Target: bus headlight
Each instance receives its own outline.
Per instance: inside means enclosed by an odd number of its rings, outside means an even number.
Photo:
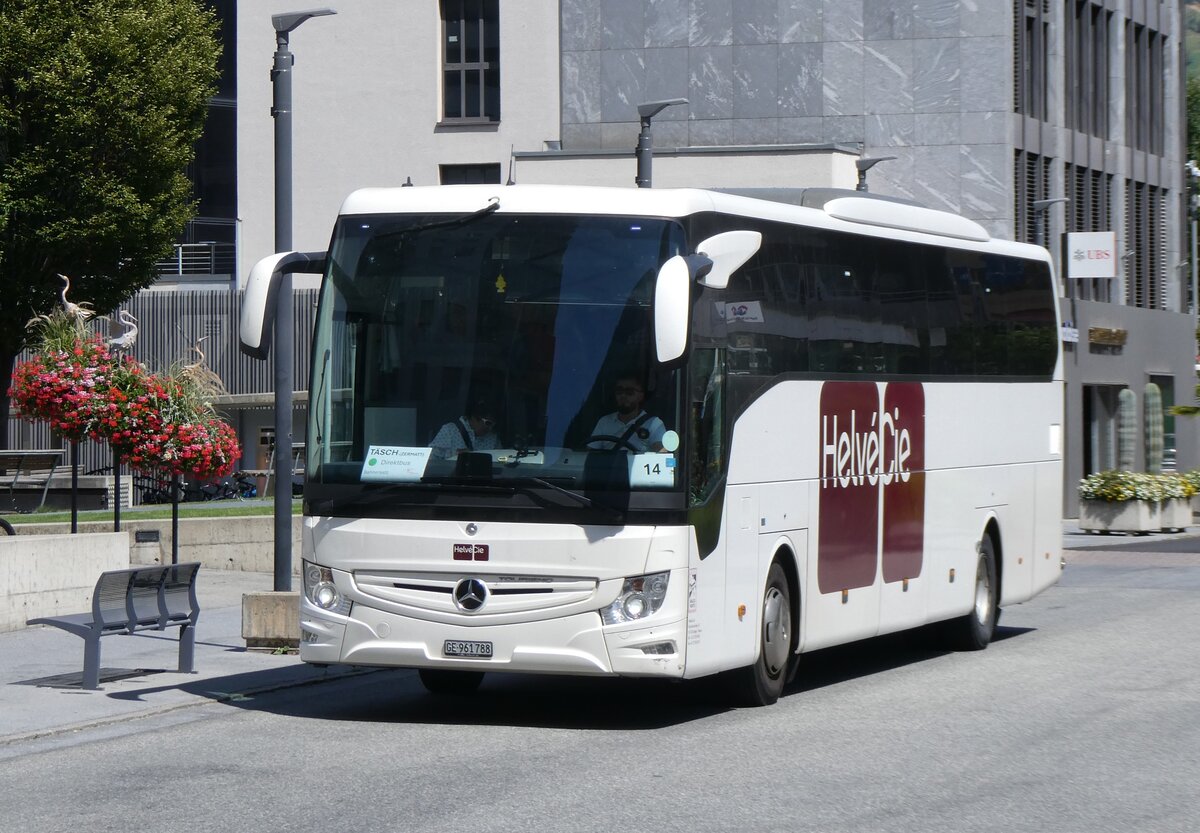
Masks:
[[[324,610],[343,615],[348,615],[351,605],[350,601],[342,596],[334,583],[331,569],[308,561],[303,561],[303,580],[305,596],[312,604]]]
[[[657,573],[626,578],[620,593],[610,605],[600,611],[604,623],[610,625],[639,620],[651,615],[660,608],[665,598],[669,579],[669,572]]]

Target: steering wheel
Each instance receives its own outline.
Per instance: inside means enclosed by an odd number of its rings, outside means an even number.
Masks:
[[[585,445],[590,446],[594,442],[604,442],[613,443],[618,448],[622,447],[635,453],[639,453],[639,449],[637,448],[624,438],[611,435],[595,435],[590,437],[585,441]]]

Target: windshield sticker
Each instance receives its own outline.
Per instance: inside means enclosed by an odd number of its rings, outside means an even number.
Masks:
[[[719,316],[728,324],[739,323],[764,323],[764,317],[760,301],[746,301],[726,303],[717,302]]]
[[[431,453],[431,448],[425,448],[371,445],[369,449],[360,476],[361,481],[410,482],[419,482],[423,475]]]
[[[675,483],[676,459],[669,453],[639,453],[630,456],[630,487],[648,487],[652,488],[673,487]]]

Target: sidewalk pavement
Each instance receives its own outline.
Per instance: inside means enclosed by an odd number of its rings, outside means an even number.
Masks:
[[[194,674],[178,673],[178,628],[101,638],[101,685],[95,691],[81,689],[84,640],[58,628],[38,626],[0,634],[0,751],[8,744],[167,712],[211,702],[233,700],[259,692],[301,685],[363,671],[351,668],[319,669],[301,662],[297,654],[276,654],[269,650],[248,650],[241,635],[241,598],[244,593],[273,590],[273,578],[270,574],[201,569],[196,580],[200,611],[196,629]]]
[[[241,633],[241,600],[244,593],[273,590],[271,574],[205,569],[198,573],[197,592],[201,608],[195,644],[195,674],[177,673],[178,629],[106,636],[101,641],[101,687],[94,691],[82,690],[83,640],[57,628],[35,627],[0,634],[0,752],[9,744],[168,712],[212,702],[224,702],[267,691],[307,684],[365,672],[351,667],[319,669],[300,662],[298,655],[246,649]],[[1083,550],[1127,545],[1132,552],[1170,539],[1191,550],[1185,539],[1200,539],[1200,526],[1183,533],[1132,536],[1087,534],[1080,530],[1075,519],[1063,521],[1063,550]]]
[[[1181,532],[1127,533],[1088,533],[1079,528],[1078,519],[1063,519],[1063,550],[1083,550],[1118,547],[1135,552],[1141,548],[1154,548],[1161,543],[1176,543],[1186,547],[1183,542],[1200,537],[1200,525],[1195,525]],[[1196,551],[1200,553],[1200,541],[1196,541]]]

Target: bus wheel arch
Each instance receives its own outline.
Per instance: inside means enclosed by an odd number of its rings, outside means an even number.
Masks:
[[[999,616],[1000,582],[1000,538],[997,524],[994,517],[989,519],[981,535],[976,548],[975,570],[971,578],[973,582],[972,607],[965,615],[943,622],[942,629],[949,647],[962,651],[982,650],[992,641]]]
[[[794,651],[797,643],[799,617],[798,612],[799,589],[794,556],[784,547],[776,552],[767,573],[762,596],[762,609],[758,619],[756,660],[750,665],[730,672],[728,678],[735,698],[741,705],[754,706],[770,705],[777,701],[790,677],[796,658]]]

